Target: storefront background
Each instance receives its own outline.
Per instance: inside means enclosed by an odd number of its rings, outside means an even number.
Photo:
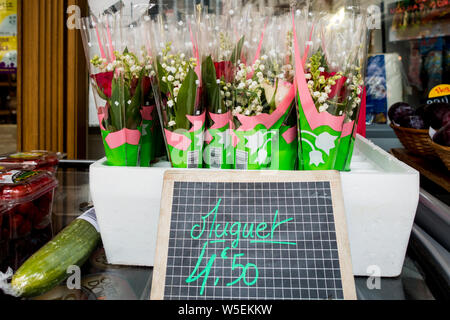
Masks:
[[[98,14],[105,10],[123,10],[126,14],[138,16],[149,11],[151,15],[161,12],[176,15],[193,12],[198,4],[213,13],[223,13],[240,6],[241,0],[153,0],[148,11],[149,0],[128,0],[121,2],[109,0],[5,0],[0,2],[0,154],[21,149],[46,149],[65,152],[69,158],[95,160],[104,156],[95,107],[89,87],[88,74],[85,64],[84,55],[78,30],[67,29],[66,22],[74,12],[67,9],[74,5],[81,8],[80,13],[86,16],[88,1],[93,11]],[[312,4],[313,9],[335,12],[349,5],[359,5],[362,10],[368,10],[380,15],[371,18],[380,21],[372,26],[369,43],[369,57],[366,82],[368,87],[368,137],[386,150],[402,146],[389,126],[386,114],[389,106],[397,102],[405,101],[416,107],[429,102],[429,92],[439,84],[449,84],[450,34],[450,0],[388,0],[384,1],[328,0],[314,0]],[[244,2],[253,4],[256,11],[268,6],[274,8],[274,13],[289,10],[290,0],[256,0]],[[61,81],[54,81],[55,75],[61,76]]]
[[[16,124],[17,108],[17,17],[17,0],[5,0],[0,2],[0,142],[0,153],[16,150],[16,134],[17,128]]]

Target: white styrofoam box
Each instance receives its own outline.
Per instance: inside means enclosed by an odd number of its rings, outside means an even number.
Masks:
[[[358,137],[351,172],[342,174],[342,181],[352,255],[354,274],[359,276],[378,275],[385,277],[398,276],[401,272],[419,199],[419,174],[362,137]],[[153,266],[160,209],[160,201],[164,172],[170,168],[169,163],[159,163],[156,167],[148,168],[110,167],[105,165],[106,159],[91,165],[90,176],[91,192],[98,218],[108,262],[114,264],[145,266]]]
[[[404,261],[414,220],[418,205],[420,192],[420,177],[419,173],[362,137],[358,137],[355,148],[355,153],[352,164],[352,171],[341,174],[353,265],[354,275],[361,276],[370,276],[395,277],[401,274]]]
[[[149,168],[127,167],[112,167],[105,165],[106,158],[90,166],[90,188],[99,224],[107,259],[109,263],[118,265],[153,266],[156,245],[156,241],[160,210],[160,203],[164,172],[171,167],[169,163],[159,163],[159,167]]]

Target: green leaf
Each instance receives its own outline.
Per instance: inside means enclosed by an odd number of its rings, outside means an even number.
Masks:
[[[157,61],[158,75],[159,85],[161,93],[165,94],[166,96],[169,92],[169,89],[166,83],[162,81],[162,78],[166,76],[166,73],[164,69],[160,63],[158,59]]]
[[[220,87],[217,83],[215,65],[210,55],[205,60],[202,65],[202,72],[203,88],[206,90],[207,104],[208,107],[211,113],[218,113],[218,110],[221,109]]]
[[[279,86],[279,80],[277,77],[276,81],[274,94],[271,101],[269,103],[270,109],[269,113],[272,114],[276,109],[276,98]]]
[[[95,86],[96,90],[100,98],[106,101],[108,101],[108,98],[104,93],[96,84]]]
[[[126,113],[126,118],[127,128],[131,130],[136,130],[142,123],[142,116],[140,110],[143,104],[142,85],[142,81],[144,74],[145,70],[143,69],[140,74],[138,83],[135,92],[134,96],[130,98],[130,94],[128,86],[125,91],[125,97]],[[131,104],[127,103],[131,100]]]
[[[124,86],[123,79],[119,78],[113,78],[112,83],[112,93],[110,103],[109,114],[110,122],[111,126],[118,130],[123,129],[124,125],[124,112],[123,108],[124,96]]]
[[[321,48],[320,47],[318,53],[319,62],[322,67],[324,67],[326,72],[329,72],[329,67],[327,62],[326,57]]]
[[[239,41],[237,45],[233,51],[233,53],[230,60],[233,64],[237,63],[237,62],[241,57],[242,50],[243,48],[245,37],[244,35]]]
[[[176,123],[176,127],[179,129],[183,129],[190,130],[191,124],[185,115],[194,115],[196,101],[197,95],[197,88],[196,81],[198,80],[198,76],[191,67],[181,87],[177,98]]]

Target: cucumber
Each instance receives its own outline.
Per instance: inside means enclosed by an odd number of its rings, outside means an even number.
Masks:
[[[88,222],[81,219],[77,219],[31,257],[22,265],[13,277],[11,283],[12,289],[22,297],[27,298],[39,296],[51,290],[58,285],[68,277],[67,270],[70,266],[82,266],[96,247],[100,239],[100,235],[94,227]]]

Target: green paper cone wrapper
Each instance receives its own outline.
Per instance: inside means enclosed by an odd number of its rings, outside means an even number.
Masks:
[[[105,152],[107,159],[108,166],[131,166],[129,167],[137,166],[139,162],[139,154],[140,142],[142,133],[141,132],[142,128],[140,127],[136,130],[125,129],[115,132],[111,132],[106,130],[103,125],[104,114],[99,114],[99,119],[103,143],[104,143]]]
[[[281,130],[289,115],[291,106],[295,99],[295,86],[287,82],[282,85],[288,87],[288,92],[276,109],[272,114],[263,114],[256,116],[250,116],[238,115],[236,116],[240,123],[240,127],[233,132],[233,145],[235,148],[235,163],[234,168],[240,170],[266,170],[283,167],[290,168],[291,158],[280,157],[292,143],[291,139],[288,139],[290,143],[286,143],[282,135],[286,133]]]
[[[150,167],[151,163],[155,158],[156,149],[155,132],[155,106],[147,106],[142,108],[141,112],[143,120],[142,129],[141,145],[140,156],[140,167]]]
[[[206,111],[201,116],[187,116],[188,120],[192,123],[193,127],[190,131],[184,130],[176,130],[175,132],[165,129],[166,140],[168,145],[169,156],[173,167],[176,168],[203,168],[203,156],[204,140],[206,116]]]
[[[222,169],[232,169],[234,165],[234,149],[232,141],[233,139],[233,118],[231,112],[224,114],[217,114],[209,113],[209,117],[211,125],[209,129],[205,133],[204,168]]]

